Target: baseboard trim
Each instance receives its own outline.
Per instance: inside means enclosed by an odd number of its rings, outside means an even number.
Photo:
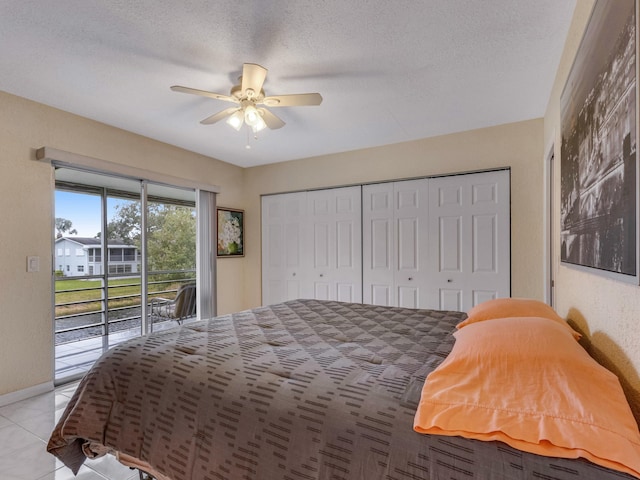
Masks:
[[[0,407],[33,397],[45,393],[49,392],[54,390],[54,385],[52,381],[51,381],[16,391],[1,395],[0,396]]]

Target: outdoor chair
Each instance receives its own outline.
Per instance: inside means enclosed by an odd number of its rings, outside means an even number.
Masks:
[[[175,320],[179,325],[187,318],[195,316],[196,312],[196,286],[192,284],[180,286],[174,299],[170,299],[159,297],[152,298],[150,304],[151,328],[155,322],[165,320]]]

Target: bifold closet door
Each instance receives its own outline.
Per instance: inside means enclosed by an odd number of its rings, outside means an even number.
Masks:
[[[309,298],[355,302],[362,302],[361,217],[361,186],[264,196],[262,200],[262,302],[266,305],[298,298]]]
[[[430,179],[429,192],[429,242],[430,256],[433,262],[433,272],[429,281],[432,290],[437,295],[436,303],[432,308],[447,310],[466,311],[482,301],[500,297],[509,297],[511,292],[510,255],[510,182],[509,170],[496,171],[435,178]]]
[[[485,300],[511,295],[510,251],[510,179],[508,170],[477,173],[267,196],[262,198],[262,282],[263,304],[271,304],[297,298],[314,298],[400,307],[464,311]]]
[[[361,227],[361,186],[312,191],[307,193],[307,211],[310,234],[310,250],[309,254],[312,264],[309,270],[313,298],[321,300],[334,300],[348,302],[362,302],[362,271],[361,250],[362,246]]]
[[[309,280],[309,271],[311,264],[309,257],[303,250],[309,245],[307,221],[307,196],[306,192],[293,193],[267,196],[262,197],[262,291],[263,305],[272,304],[298,298],[311,298],[313,294]]]
[[[428,256],[426,247],[428,222],[428,179],[420,179],[363,186],[363,302],[378,305],[414,308],[427,308],[430,302],[428,284]]]

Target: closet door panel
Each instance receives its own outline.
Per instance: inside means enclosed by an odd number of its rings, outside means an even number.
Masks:
[[[308,268],[308,261],[304,250],[308,243],[306,229],[306,192],[266,196],[262,198],[262,300],[263,304],[273,304],[297,298],[312,297],[312,286],[306,278],[305,272]]]
[[[332,298],[331,291],[331,286],[326,282],[316,280],[314,283],[314,298],[318,300],[335,300],[335,298]]]
[[[368,258],[368,264],[371,269],[392,272],[391,250],[393,245],[392,238],[392,221],[389,219],[374,219],[369,222],[368,238],[370,239],[370,244],[368,250],[370,253],[370,258]]]
[[[398,292],[397,296],[398,300],[398,304],[397,306],[405,308],[419,308],[419,289],[416,287],[402,286],[398,288]]]
[[[390,285],[381,285],[371,284],[369,285],[365,285],[365,289],[366,288],[364,297],[369,300],[363,302],[366,303],[383,306],[387,306],[391,305],[392,292]]]
[[[339,301],[358,303],[362,301],[362,215],[361,186],[335,189],[335,233],[336,241],[334,280],[334,298]]]
[[[314,286],[314,298],[360,302],[362,298],[361,246],[361,187],[351,187],[330,189],[308,192],[309,220],[313,232],[313,263],[310,273]]]
[[[363,278],[365,303],[416,308],[427,308],[427,279],[428,257],[426,249],[428,222],[428,180],[420,179],[363,186],[363,249],[364,255]]]
[[[360,296],[359,292],[356,289],[353,284],[337,283],[337,291],[336,300],[343,302],[359,303],[358,299]]]
[[[463,311],[463,292],[457,289],[453,289],[441,288],[439,291],[440,300],[439,304],[438,309],[444,310],[459,311]]]
[[[395,201],[394,215],[396,255],[395,271],[393,280],[396,288],[396,305],[411,308],[429,308],[428,259],[427,251],[428,233],[428,179],[423,179],[396,182],[393,184]]]
[[[510,188],[509,171],[498,171],[434,178],[430,180],[429,222],[430,226],[430,257],[433,263],[433,277],[431,281],[439,292],[438,304],[433,308],[467,310],[487,299],[510,296],[511,288],[510,259]]]
[[[418,219],[414,218],[404,218],[398,220],[398,268],[401,270],[419,270],[418,261],[419,255],[418,250],[419,246],[418,239]]]
[[[271,246],[270,252],[279,251],[278,255],[284,254],[286,257],[286,268],[301,268],[301,262],[300,249],[302,238],[301,224],[296,223],[285,224],[285,232],[283,236],[278,238]],[[284,250],[282,247],[284,244]]]
[[[462,216],[441,216],[439,219],[439,231],[437,247],[439,262],[438,270],[442,272],[462,273],[463,251],[464,247],[462,239],[462,228],[463,220]]]
[[[396,258],[395,252],[394,217],[394,189],[392,183],[366,185],[362,186],[362,210],[363,302],[369,304],[388,306],[396,305],[396,295],[394,281]]]
[[[326,223],[314,223],[313,228],[314,233],[313,238],[313,258],[314,262],[313,265],[315,269],[326,270],[330,267],[330,254],[329,250],[330,246],[330,226]]]
[[[497,273],[498,265],[498,236],[497,227],[499,222],[496,214],[491,214],[487,215],[475,215],[472,221],[473,241],[472,239],[473,251],[473,272],[478,273],[488,273],[493,274]]]

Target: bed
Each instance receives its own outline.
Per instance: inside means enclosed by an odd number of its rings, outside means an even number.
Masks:
[[[458,368],[449,361],[454,345],[465,343],[456,336],[495,322],[480,322],[458,328],[467,319],[466,313],[408,309],[314,300],[297,300],[199,321],[129,341],[106,352],[81,382],[51,436],[47,449],[76,473],[87,457],[114,454],[125,464],[149,473],[159,480],[231,479],[343,479],[392,480],[511,479],[599,480],[640,478],[633,460],[615,458],[612,463],[527,452],[509,445],[504,438],[465,438],[466,433],[444,427],[446,411],[428,418],[425,409],[443,390],[429,393],[425,378],[433,376],[436,385],[441,367]],[[628,454],[640,453],[640,443],[631,431]],[[461,417],[455,411],[450,421]]]

